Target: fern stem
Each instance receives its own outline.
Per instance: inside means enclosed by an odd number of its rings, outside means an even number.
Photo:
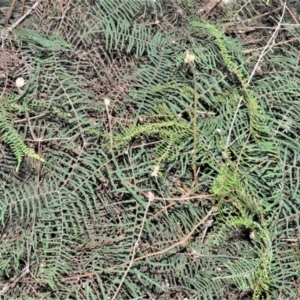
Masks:
[[[111,115],[109,110],[110,100],[109,98],[105,98],[104,101],[105,106],[108,118],[109,128],[110,144],[110,151],[112,151],[113,147],[112,128],[111,130]]]
[[[197,82],[195,70],[193,64],[192,66],[192,62],[189,62],[190,68],[193,75],[194,95],[194,103],[193,122],[193,168],[194,182],[194,186],[198,185],[197,184],[197,171],[196,161],[197,141],[197,103],[198,99],[197,90]]]

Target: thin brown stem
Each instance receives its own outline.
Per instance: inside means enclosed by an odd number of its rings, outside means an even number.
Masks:
[[[198,222],[186,236],[182,239],[176,243],[166,248],[156,252],[146,254],[140,257],[135,258],[133,261],[131,260],[122,264],[118,266],[114,266],[107,269],[110,270],[114,270],[120,267],[123,267],[127,265],[132,264],[135,262],[143,260],[151,257],[160,255],[165,253],[177,247],[182,245],[186,245],[187,242],[195,232],[198,228],[199,226],[203,224],[210,218],[212,214],[218,210],[218,208],[216,207],[212,207],[208,212],[206,216]],[[103,273],[102,269],[101,271],[97,271],[69,277],[66,277],[62,279],[63,282],[82,279],[82,278],[91,277],[97,274],[101,274]]]

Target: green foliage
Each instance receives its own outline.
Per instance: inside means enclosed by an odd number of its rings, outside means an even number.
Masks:
[[[174,116],[170,110],[163,104],[159,106],[154,103],[153,107],[154,107],[150,121],[144,120],[144,124],[132,126],[123,129],[121,134],[113,136],[113,148],[121,149],[125,146],[127,147],[130,142],[136,137],[144,137],[148,139],[154,136],[155,138],[159,140],[159,145],[155,147],[154,152],[157,156],[154,160],[154,165],[160,166],[165,161],[177,159],[180,155],[180,153],[189,142],[193,132],[191,126],[179,116]]]
[[[6,143],[10,146],[11,150],[16,158],[17,162],[16,172],[18,172],[24,155],[38,160],[44,163],[44,159],[37,154],[32,151],[29,147],[25,145],[22,138],[19,135],[17,131],[13,126],[13,115],[14,111],[13,106],[15,103],[15,98],[18,98],[12,95],[5,93],[7,94],[2,94],[0,108],[0,113],[1,117],[0,122],[0,132],[1,136],[5,143]]]
[[[4,144],[0,173],[0,219],[1,229],[0,262],[1,282],[0,293],[3,298],[88,299],[215,299],[248,292],[255,299],[297,299],[299,280],[299,247],[292,243],[298,239],[300,226],[299,203],[299,90],[298,35],[294,33],[295,44],[276,46],[263,58],[269,72],[266,77],[248,77],[249,61],[242,53],[244,49],[237,40],[226,36],[216,25],[200,21],[190,1],[165,1],[128,0],[118,1],[102,0],[91,6],[78,0],[66,11],[58,12],[55,4],[50,18],[43,18],[39,9],[32,20],[34,27],[17,29],[10,38],[3,38],[3,45],[17,47],[24,58],[27,85],[19,96],[12,91],[3,94],[0,107],[0,128]],[[195,60],[186,62],[188,53],[195,56]],[[16,159],[19,171],[17,176],[13,170]],[[182,9],[189,16],[184,19],[178,9]],[[44,162],[26,159],[26,154]],[[110,104],[103,102],[106,97],[112,98]],[[25,144],[36,150],[36,155]]]
[[[15,33],[20,41],[25,41],[31,48],[46,51],[68,51],[72,49],[72,46],[66,42],[64,40],[59,34],[52,34],[51,36],[47,36],[34,30],[30,30],[25,28],[20,28],[15,31]]]
[[[270,129],[265,126],[266,117],[264,113],[261,108],[258,104],[253,93],[249,87],[249,83],[244,69],[243,71],[242,66],[232,60],[228,52],[226,43],[229,43],[230,40],[226,41],[222,32],[214,26],[208,23],[203,24],[196,22],[191,23],[192,30],[198,29],[207,29],[210,34],[215,38],[226,67],[234,74],[235,74],[239,81],[244,92],[240,94],[240,97],[245,98],[246,104],[248,109],[250,122],[250,130],[252,135],[257,138],[263,133],[268,133]]]

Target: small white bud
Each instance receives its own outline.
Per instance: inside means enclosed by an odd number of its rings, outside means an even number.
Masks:
[[[20,78],[17,78],[15,83],[17,88],[21,88],[25,85],[25,81],[22,77],[18,77]]]
[[[228,155],[227,155],[226,151],[222,151],[221,154],[222,152],[222,156],[226,161],[228,159]]]
[[[256,237],[255,233],[252,231],[250,234],[250,238],[253,239],[257,238]]]
[[[151,176],[156,177],[158,176],[158,171],[159,173],[160,166],[156,165],[158,166],[154,166],[153,173],[152,171]]]
[[[105,106],[109,106],[110,104],[110,99],[106,97],[105,99],[104,97],[104,102]]]
[[[196,57],[195,55],[189,53],[188,49],[186,52],[186,56],[184,62],[186,63],[190,63],[194,61]]]
[[[235,0],[222,0],[222,3],[226,5],[232,4],[234,1]]]
[[[154,199],[155,198],[153,193],[149,191],[148,193],[148,197],[149,201],[153,201]]]

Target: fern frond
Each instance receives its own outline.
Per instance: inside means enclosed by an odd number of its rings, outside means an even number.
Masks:
[[[196,22],[192,22],[191,25],[192,28],[206,28],[211,35],[216,39],[216,42],[220,50],[221,55],[226,65],[231,72],[236,75],[243,89],[241,96],[245,95],[246,104],[248,109],[250,121],[250,130],[253,136],[257,138],[263,134],[267,134],[269,131],[266,125],[266,116],[262,109],[259,105],[252,92],[249,88],[249,83],[246,76],[245,72],[240,65],[232,59],[228,52],[227,44],[225,39],[223,33],[213,25],[208,23],[202,24]]]
[[[47,36],[37,31],[23,28],[22,28],[15,30],[15,33],[18,39],[25,42],[31,47],[34,49],[46,51],[70,51],[73,47],[65,41],[58,33],[50,35],[52,36]]]
[[[192,135],[192,130],[190,125],[182,119],[173,115],[165,105],[157,108],[156,114],[160,110],[161,115],[145,117],[153,120],[142,125],[131,126],[122,130],[122,133],[115,136],[113,144],[114,148],[122,148],[135,138],[138,138],[143,136],[148,138],[157,136],[160,144],[156,148],[155,153],[154,164],[160,165],[164,161],[174,159],[174,157],[178,155],[179,151],[184,148],[184,144]]]
[[[8,98],[8,102],[4,94],[2,98],[0,108],[0,117],[1,115],[0,123],[0,134],[3,139],[10,147],[17,160],[16,172],[18,172],[23,158],[26,155],[42,162],[44,162],[44,159],[34,152],[27,146],[25,144],[20,136],[13,126],[12,122],[13,118],[13,109],[11,106],[14,101],[11,100],[12,97],[7,96]]]

